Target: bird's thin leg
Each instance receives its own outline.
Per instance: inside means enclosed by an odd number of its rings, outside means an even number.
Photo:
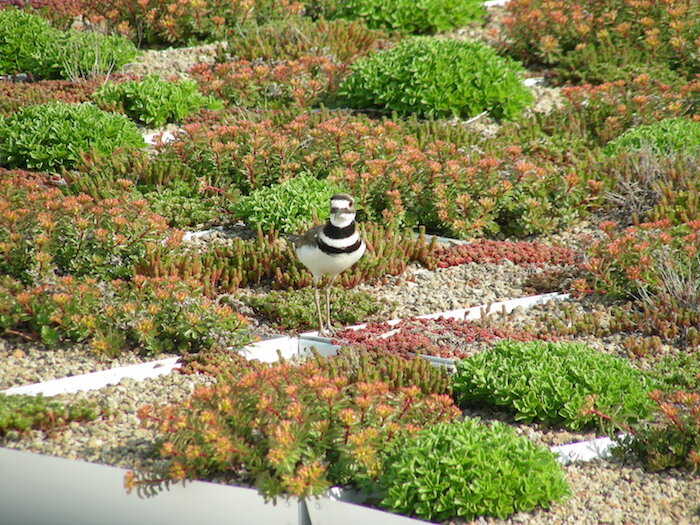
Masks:
[[[321,310],[319,290],[316,281],[314,284],[314,297],[319,325],[319,334],[323,334],[325,331],[322,312]]]
[[[330,296],[331,288],[335,280],[335,276],[333,276],[326,285],[325,289],[326,307],[326,311],[327,327],[330,333],[333,333],[334,331],[331,320],[330,301]]]

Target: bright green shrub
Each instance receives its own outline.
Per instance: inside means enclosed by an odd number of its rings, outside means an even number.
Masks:
[[[103,111],[90,104],[64,104],[57,101],[45,104],[26,107],[0,121],[0,165],[8,167],[25,167],[31,169],[55,169],[61,166],[70,168],[76,164],[82,154],[93,152],[99,155],[112,155],[117,148],[138,148],[146,146],[138,128],[124,116]]]
[[[137,53],[135,47],[127,40],[118,36],[108,36],[88,31],[84,32],[71,30],[64,32],[51,27],[45,19],[27,11],[3,8],[0,12],[0,75],[6,74],[25,73],[38,78],[76,78],[108,74],[134,59]]]
[[[416,436],[401,443],[396,452],[387,462],[387,468],[379,479],[384,495],[381,505],[388,510],[432,521],[443,521],[455,518],[470,520],[481,515],[505,518],[514,512],[531,510],[537,507],[548,508],[550,503],[570,494],[563,470],[549,450],[515,434],[512,428],[496,421],[489,427],[472,418],[460,422],[442,423],[423,430]]]
[[[48,21],[27,11],[14,9],[0,9],[0,75],[27,73],[37,77],[54,77],[59,69],[54,50],[61,36],[61,32],[51,27]]]
[[[482,19],[485,13],[482,0],[346,0],[338,3],[338,9],[334,14],[339,17],[363,20],[369,27],[400,31],[404,33],[423,34],[432,34],[463,26]]]
[[[287,330],[299,330],[310,329],[317,326],[317,314],[314,303],[313,293],[310,287],[297,290],[292,290],[268,293],[264,296],[248,298],[244,300],[259,313],[266,317],[277,326]],[[363,321],[369,316],[381,310],[381,305],[370,293],[353,291],[337,287],[332,291],[331,300],[331,308],[333,320],[342,325],[353,325]]]
[[[94,420],[97,416],[97,412],[93,406],[83,403],[64,404],[44,398],[42,395],[35,396],[25,395],[8,395],[0,393],[0,437],[4,436],[10,432],[23,432],[33,429],[47,431],[63,426],[73,421],[85,421]]]
[[[351,74],[340,84],[339,95],[354,108],[373,108],[396,112],[400,114],[415,114],[436,117],[472,117],[484,111],[498,119],[514,119],[532,99],[532,94],[522,83],[520,76],[522,69],[515,61],[500,56],[491,48],[483,44],[449,39],[443,40],[430,37],[411,37],[397,43],[394,47],[361,58],[351,66]]]
[[[163,81],[156,75],[149,75],[141,80],[106,84],[93,95],[95,102],[104,109],[110,111],[119,111],[124,113],[133,120],[145,123],[155,127],[161,127],[167,122],[179,122],[187,116],[203,108],[210,109],[219,109],[223,107],[222,103],[214,98],[200,93],[196,82],[189,80],[180,80],[176,82]]]
[[[265,231],[272,228],[284,233],[297,233],[316,219],[323,220],[327,217],[330,197],[339,191],[338,186],[326,180],[320,180],[308,174],[301,174],[280,184],[256,189],[249,195],[240,199],[232,208],[233,215],[243,220],[253,228],[260,227]]]
[[[604,150],[606,154],[613,154],[623,151],[637,150],[649,148],[659,153],[679,153],[685,151],[700,150],[700,122],[681,117],[665,119],[651,124],[637,126],[629,129],[607,144]]]
[[[89,31],[69,31],[64,34],[56,51],[57,59],[60,69],[60,77],[69,79],[86,78],[109,74],[120,69],[124,65],[133,61],[138,53],[135,47],[129,40],[117,35],[106,35]]]
[[[453,389],[458,400],[466,404],[486,404],[504,408],[514,413],[516,420],[548,422],[573,429],[581,428],[597,420],[593,409],[631,421],[642,418],[650,413],[650,404],[647,394],[652,388],[652,383],[639,371],[631,367],[627,361],[601,353],[577,343],[556,343],[503,341],[497,343],[490,349],[457,363],[453,383]]]

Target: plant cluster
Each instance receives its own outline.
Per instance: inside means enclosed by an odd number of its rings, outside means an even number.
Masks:
[[[700,260],[700,221],[696,220],[674,225],[668,218],[656,221],[643,223],[620,230],[610,220],[599,225],[606,234],[605,238],[591,246],[589,250],[589,257],[584,266],[591,274],[591,290],[621,296],[631,296],[635,294],[655,294],[666,291],[678,300],[692,305],[700,291],[696,291],[693,281],[697,273]]]
[[[137,276],[130,280],[116,280],[101,282],[94,279],[64,276],[49,284],[24,286],[8,277],[0,277],[0,333],[19,336],[51,346],[62,340],[85,341],[95,354],[113,357],[129,349],[135,349],[145,355],[156,355],[160,353],[179,353],[205,351],[217,346],[241,346],[249,341],[242,318],[229,308],[202,298],[198,290],[190,284],[178,280],[152,279]]]
[[[448,395],[425,395],[415,386],[391,390],[385,382],[352,382],[343,376],[329,377],[317,364],[309,362],[296,366],[285,363],[240,370],[233,369],[212,387],[198,389],[191,398],[180,405],[141,409],[139,415],[145,425],[158,430],[162,436],[158,452],[169,461],[166,472],[140,476],[127,475],[126,484],[128,488],[217,475],[234,476],[252,482],[267,499],[282,494],[303,498],[320,494],[332,485],[353,485],[357,487],[371,487],[378,475],[384,470],[386,457],[392,442],[402,436],[414,434],[422,427],[456,418],[459,412]]]
[[[312,289],[304,288],[300,290],[273,291],[262,296],[256,296],[244,299],[249,306],[272,322],[276,326],[285,330],[301,330],[310,329],[316,325],[317,320]],[[347,290],[340,288],[333,291],[331,299],[331,309],[334,314],[334,319],[342,325],[354,325],[365,320],[370,316],[380,311],[383,307],[370,293]]]
[[[618,79],[644,71],[669,76],[685,76],[690,78],[700,70],[697,48],[700,35],[697,19],[700,14],[700,7],[693,1],[668,2],[615,0],[603,2],[596,0],[580,0],[576,2],[561,0],[516,0],[508,4],[509,15],[504,21],[505,45],[513,54],[529,62],[556,65],[564,78],[584,79],[592,82]]]
[[[64,80],[47,80],[32,82],[16,82],[0,80],[0,116],[7,116],[26,106],[38,105],[53,101],[57,101],[69,104],[75,104],[90,101],[90,96],[102,83],[101,79],[82,79],[74,81]]]
[[[607,144],[604,151],[608,154],[613,154],[624,151],[647,149],[659,154],[668,153],[678,153],[684,151],[700,150],[700,121],[696,121],[679,117],[662,120],[652,124],[637,126],[629,129]]]
[[[473,418],[458,422],[443,423],[424,429],[417,435],[403,441],[387,463],[388,467],[380,479],[383,489],[382,508],[432,521],[443,521],[455,518],[470,520],[477,516],[491,516],[502,519],[515,512],[532,510],[537,507],[547,508],[553,503],[570,493],[563,470],[549,450],[515,434],[514,430],[498,421],[488,426]]]
[[[554,129],[566,127],[585,137],[592,146],[602,146],[633,126],[652,124],[664,119],[685,116],[692,118],[698,111],[696,102],[700,92],[700,83],[697,79],[671,86],[660,81],[647,74],[641,74],[629,80],[621,80],[595,85],[588,84],[563,88],[563,94],[566,100],[566,106],[562,112],[556,112],[546,118]]]
[[[158,75],[149,75],[142,79],[117,83],[107,83],[93,94],[93,100],[104,110],[121,112],[127,115],[130,119],[147,124],[153,127],[161,127],[168,122],[179,122],[192,113],[204,108],[214,110],[223,107],[222,103],[212,97],[206,97],[199,92],[197,84],[193,81],[187,80],[181,80],[174,82],[161,80]]]
[[[199,64],[190,69],[189,73],[196,79],[205,93],[216,96],[237,107],[260,107],[270,109],[280,109],[290,107],[304,108],[316,105],[336,90],[340,80],[345,74],[347,68],[345,64],[332,61],[324,56],[304,55],[296,59],[283,61],[257,61],[239,60],[227,63],[213,65]]]
[[[72,30],[61,31],[52,27],[47,20],[27,10],[9,8],[0,10],[0,75],[23,73],[39,78],[66,78],[73,79],[107,74],[133,60],[137,53],[133,45],[128,41],[120,37]]]
[[[454,394],[461,404],[486,404],[505,408],[513,413],[516,420],[545,422],[575,429],[590,425],[598,420],[597,413],[602,412],[625,421],[635,421],[647,416],[651,409],[647,394],[652,388],[652,383],[647,377],[620,358],[603,354],[577,343],[529,342],[501,341],[488,350],[458,362],[453,379]]]
[[[357,352],[373,354],[390,355],[411,359],[415,355],[426,355],[450,359],[467,359],[471,354],[468,345],[477,342],[489,342],[504,339],[522,341],[530,341],[536,339],[549,339],[549,336],[517,329],[501,329],[477,322],[441,318],[436,320],[410,319],[394,325],[390,325],[384,322],[371,322],[361,330],[348,329],[338,332],[334,338],[334,343],[342,345]]]
[[[192,183],[179,180],[164,186],[143,185],[137,187],[145,199],[149,201],[150,209],[167,220],[169,226],[177,228],[191,228],[196,229],[210,223],[219,221],[222,213],[221,207],[217,199],[212,196],[203,196],[201,189]]]
[[[505,155],[466,152],[456,144],[439,140],[420,147],[417,136],[406,132],[399,123],[390,120],[376,121],[349,115],[331,116],[321,112],[311,115],[304,113],[281,123],[268,118],[258,121],[237,118],[227,124],[211,128],[202,124],[186,125],[178,140],[161,147],[161,156],[180,162],[215,187],[231,186],[246,193],[258,187],[270,185],[287,178],[290,172],[302,171],[318,178],[328,178],[354,195],[363,210],[360,219],[380,222],[399,227],[424,225],[431,230],[460,237],[498,233],[521,235],[551,230],[569,222],[595,203],[603,186],[570,170],[564,170],[553,163],[529,158],[516,146],[504,147]]]
[[[342,83],[339,90],[341,99],[352,107],[375,109],[406,115],[422,115],[430,117],[473,117],[485,111],[495,119],[515,119],[532,100],[532,94],[521,82],[522,67],[514,61],[500,56],[492,48],[480,43],[473,43],[450,39],[438,39],[421,36],[405,38],[394,46],[359,59],[352,65],[350,74]]]
[[[289,60],[298,60],[306,56],[316,55],[326,57],[334,63],[341,62],[346,63],[384,46],[387,38],[384,32],[368,28],[361,20],[315,20],[300,16],[281,20],[275,20],[259,25],[245,25],[237,28],[228,42],[227,54],[240,60],[262,60],[266,61]]]
[[[290,244],[279,237],[276,232],[264,233],[259,229],[254,239],[249,240],[235,239],[226,246],[211,244],[204,250],[181,249],[176,251],[166,247],[149,245],[146,261],[137,267],[137,272],[149,276],[168,276],[194,280],[200,284],[204,293],[212,297],[220,293],[231,293],[241,286],[248,286],[270,281],[275,289],[301,288],[311,286],[312,276],[298,260]],[[428,261],[435,244],[426,242],[424,235],[414,238],[411,233],[405,234],[373,224],[363,224],[363,237],[371,248],[355,266],[340,275],[336,282],[341,286],[348,288],[363,282],[375,281],[389,275],[400,275],[411,261],[421,262]]]
[[[650,471],[658,471],[673,467],[686,468],[697,474],[700,468],[700,393],[680,391],[665,394],[656,389],[648,395],[655,404],[653,418],[631,426],[632,435],[621,439],[623,452],[636,454]]]
[[[266,231],[273,229],[282,233],[298,233],[318,222],[328,214],[328,203],[331,196],[340,191],[339,187],[326,179],[318,179],[311,175],[303,173],[291,175],[294,176],[275,185],[255,189],[247,196],[243,197],[230,206],[231,211],[234,217],[244,220],[249,227]]]
[[[669,356],[666,356],[654,366],[650,374],[660,386],[661,390],[666,393],[674,392],[679,390],[700,393],[700,363],[693,353],[680,353]]]
[[[220,40],[229,36],[231,29],[241,25],[254,24],[298,14],[303,9],[299,2],[288,0],[277,1],[271,0],[208,0],[192,1],[170,0],[144,0],[136,2],[132,0],[96,0],[85,3],[86,16],[94,22],[104,22],[120,34],[129,37],[139,45],[165,44],[192,45],[198,42]]]
[[[64,404],[44,398],[42,395],[35,396],[23,395],[8,395],[0,393],[0,438],[12,433],[18,432],[22,433],[32,429],[40,430],[46,432],[53,431],[74,421],[79,422],[94,420],[99,416],[94,406],[83,403]]]
[[[62,194],[58,188],[45,184],[38,178],[25,177],[21,172],[0,172],[0,274],[9,275],[27,284],[67,274],[78,276],[88,275],[107,279],[126,278],[132,275],[134,265],[145,258],[147,244],[159,241],[170,234],[163,218],[150,212],[144,199],[134,200],[128,195],[98,201],[86,195],[69,196]]]
[[[575,266],[579,261],[579,257],[574,250],[558,245],[549,245],[538,242],[516,241],[498,241],[487,239],[479,239],[467,244],[445,247],[438,247],[434,255],[435,259],[434,266],[443,268],[462,264],[475,263],[481,264],[488,263],[499,263],[504,260],[523,266],[535,266],[539,267],[553,265]]]
[[[336,17],[362,20],[370,27],[407,33],[420,34],[433,34],[464,26],[474,22],[481,22],[485,13],[483,3],[479,0],[465,0],[458,2],[453,2],[449,0],[393,0],[389,1],[373,0],[347,0],[342,2],[338,2],[334,9],[328,9],[326,15]]]
[[[137,127],[124,116],[103,111],[87,103],[77,104],[67,104],[59,102],[50,102],[42,105],[24,107],[10,116],[0,119],[0,165],[11,168],[48,169],[55,169],[62,166],[69,168],[74,167],[83,154],[92,154],[110,156],[119,148],[140,148],[146,145]]]

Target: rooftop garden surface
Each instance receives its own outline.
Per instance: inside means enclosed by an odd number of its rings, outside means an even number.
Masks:
[[[182,357],[182,373],[44,400],[0,395],[0,445],[131,468],[126,484],[137,490],[191,478],[254,486],[267,497],[309,497],[335,484],[374,492],[368,504],[423,519],[555,523],[573,515],[592,522],[693,522],[700,499],[700,367],[700,187],[698,11],[697,2],[512,0],[504,7],[483,7],[480,2],[373,0],[294,2],[12,0],[0,8],[0,168],[0,389],[162,357]],[[288,236],[326,219],[328,196],[341,191],[353,194],[368,252],[354,267],[340,275],[332,292],[334,319],[342,325],[369,323],[363,330],[340,329],[335,335],[340,355],[262,365],[243,360],[237,350],[257,338],[311,330],[315,319],[311,276],[295,256]],[[571,293],[569,300],[472,320],[420,319],[416,316],[546,292]],[[612,460],[559,467],[545,447],[625,432]],[[456,360],[454,375],[430,366],[415,354]],[[162,134],[150,147],[141,136],[148,131]],[[460,239],[443,245],[433,235]]]

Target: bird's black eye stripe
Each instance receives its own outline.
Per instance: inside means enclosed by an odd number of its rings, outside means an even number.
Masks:
[[[349,208],[342,208],[333,207],[331,208],[331,212],[332,214],[345,213],[353,213],[353,210]]]

